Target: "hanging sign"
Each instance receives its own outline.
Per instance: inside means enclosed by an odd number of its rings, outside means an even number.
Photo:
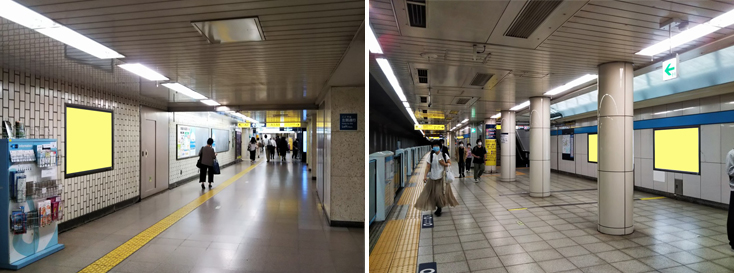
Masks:
[[[440,125],[422,124],[415,124],[414,126],[414,130],[445,130],[445,125]]]
[[[251,123],[238,123],[238,127],[241,128],[247,128],[251,127]]]
[[[301,127],[301,123],[268,123],[267,122],[266,127],[273,128],[278,128],[291,127],[295,127],[299,128]]]
[[[678,69],[679,59],[677,55],[675,56],[677,57],[667,60],[664,61],[662,66],[663,72],[663,80],[665,81],[677,78],[678,76],[677,71],[678,73]]]

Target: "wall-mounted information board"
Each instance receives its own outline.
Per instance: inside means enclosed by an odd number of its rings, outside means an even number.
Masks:
[[[176,152],[177,160],[198,156],[199,150],[206,145],[206,141],[210,136],[210,129],[208,128],[181,125],[177,125],[177,145]]]

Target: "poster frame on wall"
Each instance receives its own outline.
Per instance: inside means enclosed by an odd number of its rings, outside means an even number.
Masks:
[[[599,164],[598,163],[598,158],[599,154],[598,145],[598,133],[588,133],[587,136],[587,163]],[[589,142],[591,134],[592,135],[596,135],[597,137],[597,149],[596,147],[597,153],[597,161],[591,161],[590,156],[591,152],[590,154],[589,148],[592,147],[589,145],[590,141]]]
[[[570,161],[575,161],[574,156],[575,151],[574,150],[574,134],[573,129],[564,129],[563,131],[562,129],[561,140],[561,152],[560,152],[562,161],[563,160]],[[565,136],[568,135],[569,137],[569,146],[570,144],[569,151],[571,153],[564,153],[563,150],[563,137]]]
[[[211,135],[211,128],[206,127],[194,126],[183,124],[176,124],[176,135],[175,139],[176,141],[175,152],[176,156],[176,160],[180,160],[198,157],[195,155],[184,157],[180,157],[178,148],[179,142],[179,138],[178,136],[179,132],[179,128],[182,126],[196,128],[205,129],[209,135],[205,138],[207,139],[212,136]]]
[[[652,141],[653,171],[660,171],[676,173],[696,175],[701,175],[701,128],[698,124],[697,126],[681,126],[658,128],[654,128],[652,134]],[[675,129],[691,129],[696,128],[698,132],[698,153],[697,151],[698,172],[689,172],[677,170],[665,169],[656,168],[656,160],[655,151],[656,147],[655,142],[656,138],[655,137],[655,132],[658,131],[668,130]]]
[[[115,114],[113,109],[110,109],[98,107],[84,105],[69,103],[64,103],[64,110],[64,152],[68,154],[67,143],[67,132],[68,128],[67,124],[67,118],[68,108],[74,108],[88,110],[92,111],[107,112],[111,114],[111,143],[112,141],[111,150],[111,166],[102,168],[73,173],[66,173],[68,160],[64,160],[64,178],[70,178],[88,175],[96,173],[104,172],[114,170],[115,162]]]

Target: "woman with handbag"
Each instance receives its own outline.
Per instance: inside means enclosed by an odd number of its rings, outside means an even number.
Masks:
[[[446,206],[453,207],[458,205],[458,201],[454,197],[452,190],[449,184],[453,179],[453,175],[448,170],[451,163],[450,156],[441,150],[441,143],[437,141],[432,142],[432,149],[424,179],[425,185],[414,206],[417,209],[423,211],[431,211],[436,207],[435,216],[441,216],[442,208]]]
[[[199,160],[197,166],[200,170],[200,181],[202,189],[205,189],[205,179],[208,175],[209,188],[211,188],[213,181],[214,171],[213,167],[216,159],[216,153],[211,145],[215,142],[211,137],[207,141],[207,146],[201,148],[199,154]]]

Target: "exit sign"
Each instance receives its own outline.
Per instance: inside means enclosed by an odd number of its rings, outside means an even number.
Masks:
[[[663,80],[665,81],[677,78],[678,76],[678,69],[679,59],[677,55],[676,57],[671,59],[667,60],[664,61],[662,66],[663,72]]]

